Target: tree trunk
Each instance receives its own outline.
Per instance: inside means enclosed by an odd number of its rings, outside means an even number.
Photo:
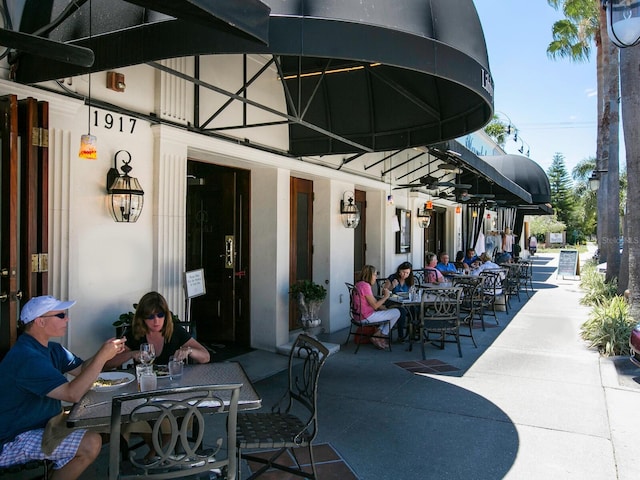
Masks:
[[[631,308],[630,310],[631,316],[636,322],[640,321],[640,211],[638,207],[640,200],[640,138],[637,129],[640,124],[640,47],[631,47],[620,50],[620,72],[623,131],[625,142],[628,185],[627,192],[626,226],[627,234],[625,238],[629,252],[629,283]]]
[[[606,169],[606,164],[608,157],[608,138],[609,130],[604,126],[607,121],[606,112],[603,107],[605,103],[604,60],[604,52],[601,39],[606,37],[606,18],[602,10],[600,13],[600,33],[596,35],[596,60],[597,82],[597,131],[596,162],[595,169],[601,171]],[[597,219],[596,234],[599,256],[599,262],[606,262],[606,252],[603,240],[605,236],[605,223],[602,221],[605,217],[605,207],[607,196],[607,186],[605,182],[602,182],[596,194],[596,215]]]

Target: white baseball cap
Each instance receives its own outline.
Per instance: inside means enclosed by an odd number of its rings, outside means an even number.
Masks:
[[[59,310],[65,310],[73,306],[76,302],[75,300],[65,301],[59,300],[52,296],[46,295],[48,296],[40,296],[31,298],[22,308],[20,316],[22,323],[26,324],[32,321],[50,311]]]

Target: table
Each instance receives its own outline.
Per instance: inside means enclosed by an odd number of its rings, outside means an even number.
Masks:
[[[238,411],[256,409],[261,407],[262,402],[242,366],[237,362],[222,362],[185,366],[183,375],[180,380],[173,381],[168,377],[158,377],[158,389],[186,386],[191,386],[217,384],[242,384],[238,406]],[[67,419],[67,426],[73,428],[106,426],[110,425],[111,407],[111,399],[116,395],[137,392],[137,383],[134,381],[122,387],[109,391],[101,391],[89,390],[78,403],[74,404]],[[123,410],[123,417],[129,412]]]

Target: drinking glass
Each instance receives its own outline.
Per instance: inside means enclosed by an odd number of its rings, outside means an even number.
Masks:
[[[140,379],[140,392],[144,392],[157,389],[157,377],[155,372],[151,371],[151,372],[146,371],[141,374]]]
[[[141,378],[143,374],[146,374],[153,373],[153,366],[150,364],[140,364],[136,365],[136,376],[138,387],[138,391],[141,391]]]
[[[155,359],[156,355],[154,345],[149,343],[142,343],[140,346],[140,362],[144,364],[152,364]]]
[[[168,364],[168,369],[171,380],[175,380],[180,378],[183,373],[183,369],[184,365],[183,361],[175,359],[176,358],[171,357]]]

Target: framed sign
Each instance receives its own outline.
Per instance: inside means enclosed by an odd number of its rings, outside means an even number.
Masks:
[[[560,250],[559,262],[558,265],[557,276],[580,276],[579,267],[579,257],[578,250],[568,250]]]
[[[396,253],[409,253],[411,250],[411,211],[409,210],[396,208],[396,214],[399,225],[399,231],[396,232]]]
[[[187,299],[188,298],[192,298],[207,294],[206,293],[204,274],[204,269],[196,269],[198,270],[189,271],[184,273],[184,286]]]

